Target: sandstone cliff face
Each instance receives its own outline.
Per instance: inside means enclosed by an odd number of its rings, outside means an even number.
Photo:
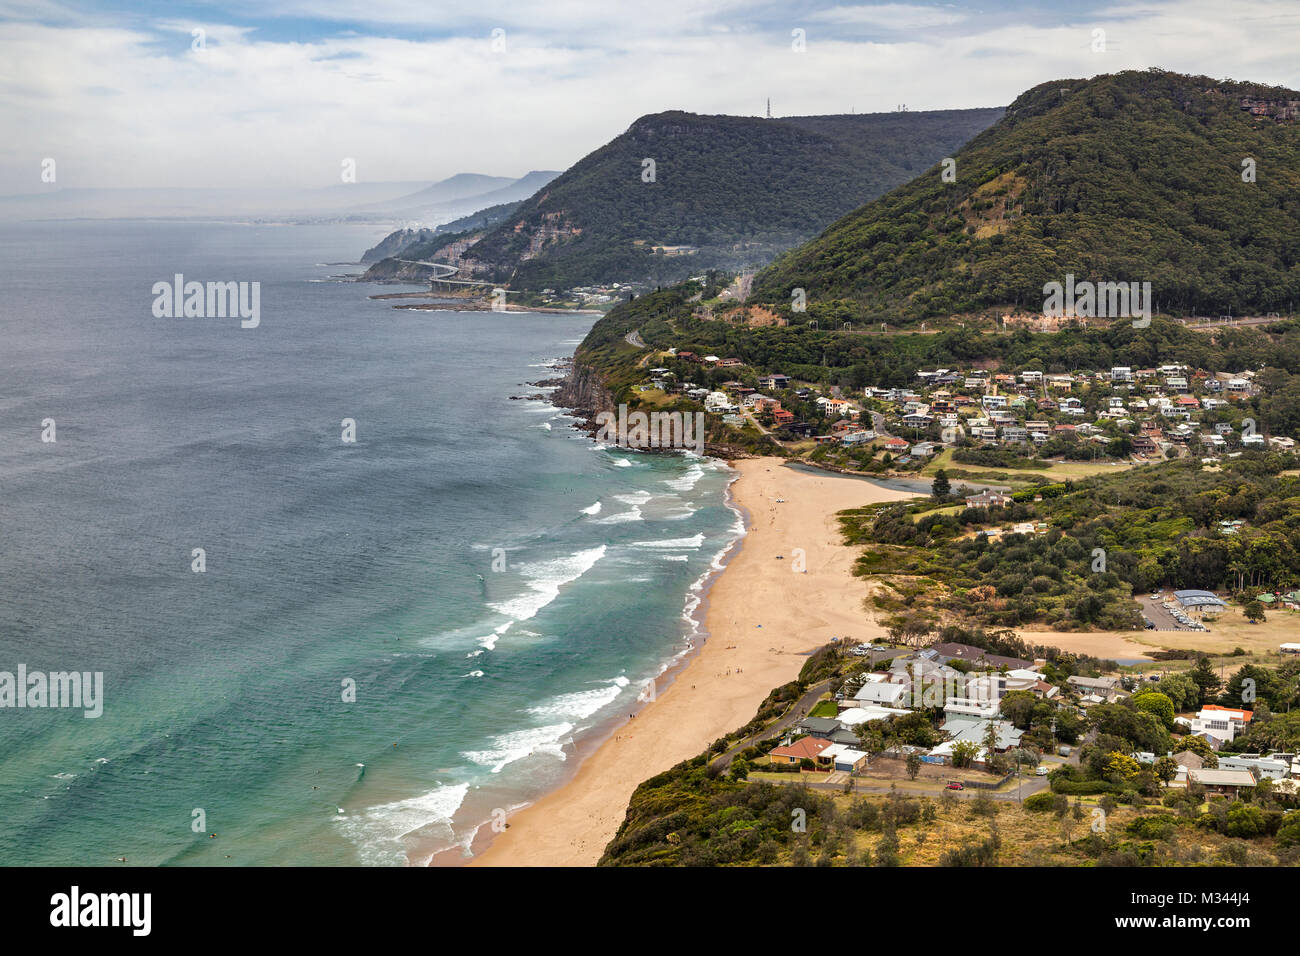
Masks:
[[[428,266],[411,263],[402,262],[395,258],[385,258],[369,267],[365,273],[355,281],[364,282],[395,282],[428,284],[433,272]]]
[[[552,400],[556,405],[572,409],[575,415],[585,420],[585,428],[591,430],[595,428],[594,420],[596,415],[603,411],[616,412],[616,407],[612,395],[597,372],[588,366],[575,362],[570,368],[562,384],[552,395]]]
[[[422,228],[417,230],[411,229],[400,229],[389,234],[379,243],[364,252],[360,260],[362,264],[374,263],[386,258],[398,256],[403,249],[412,244],[432,241],[437,233],[432,229]]]

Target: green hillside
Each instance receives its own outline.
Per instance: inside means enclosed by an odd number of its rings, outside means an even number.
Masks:
[[[710,268],[762,265],[780,251],[806,240],[847,211],[908,180],[956,149],[1003,114],[1000,108],[768,119],[667,112],[643,117],[610,143],[590,154],[537,193],[471,249],[466,258],[475,273],[525,290],[621,281],[670,282]],[[643,180],[646,158],[654,161],[654,181]],[[655,252],[661,246],[690,248]]]
[[[1287,313],[1300,295],[1300,92],[1153,70],[1045,83],[1021,95],[998,122],[956,153],[955,182],[943,182],[939,163],[907,184],[842,218],[816,239],[782,257],[757,277],[752,300],[783,304],[788,316],[793,288],[806,289],[808,318],[902,322],[989,310],[1041,311],[1044,285],[1073,273],[1078,280],[1151,282],[1156,311],[1177,315]],[[1243,182],[1243,158],[1255,161],[1255,182]]]

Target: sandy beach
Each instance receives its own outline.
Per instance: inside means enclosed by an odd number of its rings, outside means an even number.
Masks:
[[[471,865],[524,866],[587,866],[595,864],[621,824],[631,795],[640,782],[706,749],[715,740],[750,720],[771,689],[796,677],[808,654],[836,636],[868,641],[885,636],[883,628],[869,620],[863,606],[866,584],[850,575],[856,549],[843,546],[835,516],[839,510],[914,496],[850,477],[797,471],[784,467],[778,457],[736,462],[740,478],[730,486],[736,502],[749,515],[743,544],[709,589],[704,621],[708,639],[675,679],[591,755],[567,784],[508,818],[509,825]],[[801,572],[796,548],[803,551]]]

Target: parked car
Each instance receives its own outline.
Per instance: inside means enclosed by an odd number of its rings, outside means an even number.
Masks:
[[[964,790],[964,786],[962,783],[953,781],[947,784],[945,789],[954,790]]]
[[[1069,757],[1072,751],[1070,747],[1062,745],[1058,749],[1058,754],[1063,757]]]
[[[1047,776],[1050,770],[1045,766],[1038,766],[1035,770],[1035,776]]]

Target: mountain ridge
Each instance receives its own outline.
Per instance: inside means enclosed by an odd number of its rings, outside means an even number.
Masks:
[[[1040,311],[1044,285],[1073,273],[1079,280],[1152,281],[1158,310],[1181,314],[1284,311],[1300,292],[1300,93],[1280,87],[1148,70],[1042,83],[1017,97],[1000,120],[955,153],[955,182],[945,182],[938,166],[831,224],[819,237],[777,259],[754,279],[752,301],[774,304],[791,321],[801,321],[790,305],[795,288],[805,290],[808,320],[905,322],[991,310]]]
[[[628,281],[667,282],[710,268],[758,264],[815,233],[840,214],[905,179],[957,147],[1003,114],[1001,106],[962,110],[837,115],[767,119],[668,111],[640,117],[614,139],[586,156],[524,201],[518,210],[460,254],[463,272],[526,289]]]

